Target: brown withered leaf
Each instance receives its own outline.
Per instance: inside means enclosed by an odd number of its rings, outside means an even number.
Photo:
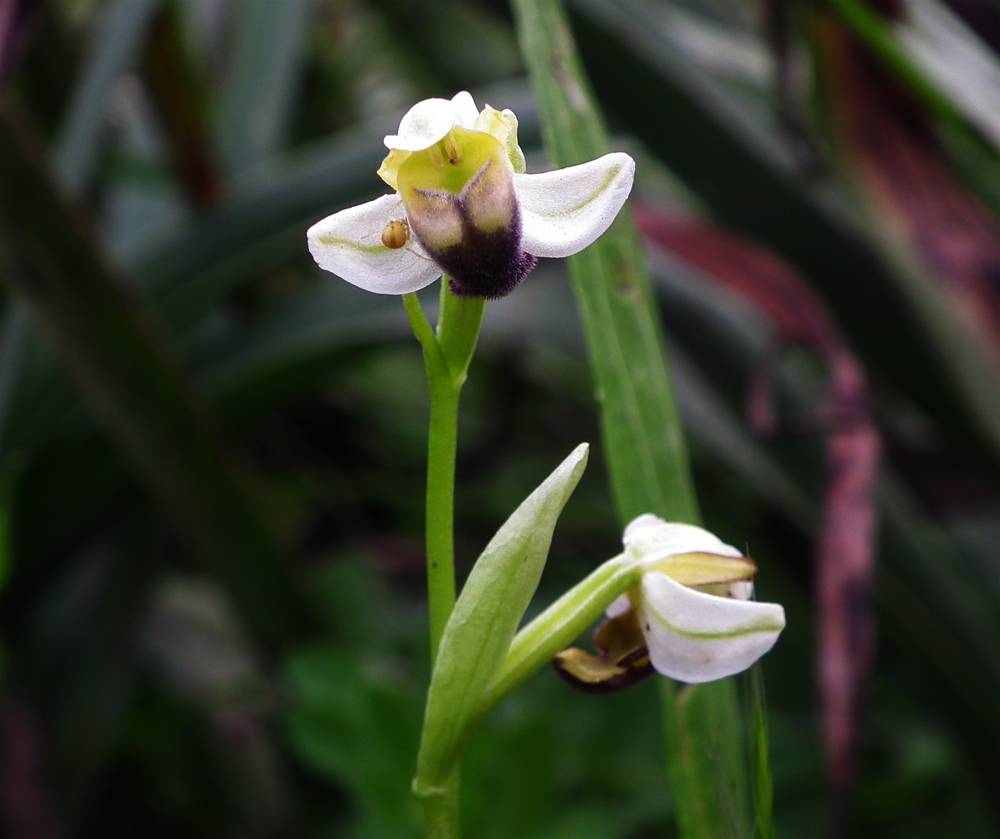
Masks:
[[[592,693],[606,693],[622,689],[643,679],[652,673],[653,669],[649,659],[643,636],[634,611],[630,609],[622,615],[604,620],[595,631],[593,639],[598,654],[594,655],[575,647],[562,651],[553,658],[552,665],[561,678],[575,688]]]

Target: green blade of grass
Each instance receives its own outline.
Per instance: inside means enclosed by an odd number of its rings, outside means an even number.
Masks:
[[[663,339],[650,292],[648,277],[633,223],[627,208],[613,227],[597,243],[570,259],[570,270],[597,381],[612,480],[622,522],[649,511],[689,521],[698,515],[685,449],[668,380]],[[516,0],[515,7],[525,55],[539,102],[546,149],[554,166],[567,166],[593,159],[610,150],[601,118],[593,107],[560,5]]]
[[[217,135],[220,155],[228,172],[237,172],[261,160],[277,148],[283,136],[295,99],[308,21],[308,8],[304,0],[287,0],[277,3],[267,0],[247,0],[234,10],[234,39],[221,95]]]
[[[122,73],[136,56],[152,19],[163,0],[116,0],[102,15],[91,56],[86,64],[80,81],[76,86],[54,155],[54,165],[66,184],[74,190],[85,189],[101,147],[100,138],[108,116],[106,104]]]
[[[674,520],[697,522],[699,514],[690,476],[686,449],[669,383],[664,343],[634,225],[626,211],[603,238],[569,262],[602,411],[602,427],[614,494],[622,523],[643,512],[653,512]],[[687,837],[747,836],[751,829],[747,769],[740,746],[745,724],[731,679],[677,690],[664,680],[662,688],[670,769],[682,834]],[[537,0],[515,0],[514,5],[523,52],[538,97],[546,146],[553,163],[562,166],[576,164],[609,151],[603,123],[594,106],[560,3]]]

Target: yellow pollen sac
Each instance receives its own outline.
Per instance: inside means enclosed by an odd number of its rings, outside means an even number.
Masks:
[[[407,242],[409,235],[409,226],[405,219],[390,220],[383,229],[381,236],[381,240],[384,246],[391,249],[398,249],[403,247]]]

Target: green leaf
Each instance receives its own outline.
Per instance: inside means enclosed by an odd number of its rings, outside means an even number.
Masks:
[[[55,151],[54,166],[65,183],[76,191],[86,187],[101,147],[101,136],[108,114],[107,104],[122,74],[135,58],[154,15],[164,0],[117,0],[103,13],[91,51],[91,55],[84,68],[80,82],[76,85]]]
[[[749,695],[749,710],[753,720],[753,730],[751,748],[752,761],[751,772],[754,779],[754,800],[756,813],[755,830],[755,839],[774,839],[775,833],[773,822],[773,789],[769,759],[767,713],[761,667],[759,663],[752,668],[746,681]]]
[[[697,523],[698,508],[690,477],[686,449],[670,387],[662,335],[635,229],[629,214],[625,212],[598,242],[570,260],[570,270],[587,340],[602,413],[604,438],[619,515],[623,524],[637,515],[651,511],[669,519]],[[661,683],[667,730],[668,753],[682,835],[690,837],[748,835],[750,822],[747,771],[739,743],[729,738],[744,727],[732,680],[721,680],[677,693],[667,681]],[[606,134],[577,55],[561,4],[536,0],[514,0],[523,51],[538,96],[546,145],[553,163],[566,167],[608,152]]]
[[[414,788],[419,796],[429,797],[442,793],[475,719],[479,700],[502,662],[541,577],[557,519],[584,471],[590,446],[581,443],[517,509],[489,542],[469,575],[442,636],[429,690]]]
[[[615,224],[598,242],[570,259],[570,272],[586,335],[603,415],[605,442],[620,519],[624,522],[651,510],[670,518],[691,521],[698,513],[689,473],[686,450],[669,384],[662,334],[650,290],[647,272],[629,211],[623,210]],[[523,50],[532,75],[542,115],[545,144],[552,162],[559,166],[574,165],[607,153],[609,146],[601,119],[595,110],[559,4],[519,0],[513,5],[518,14]]]
[[[261,160],[279,146],[294,103],[307,25],[307,4],[302,0],[286,0],[277,4],[271,0],[247,0],[232,11],[235,20],[234,39],[221,98],[218,128],[218,139],[222,158],[228,171],[236,172]]]

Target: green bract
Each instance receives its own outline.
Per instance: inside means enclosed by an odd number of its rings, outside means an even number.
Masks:
[[[556,521],[586,467],[589,447],[583,443],[525,500],[497,532],[476,563],[460,595],[442,637],[429,691],[414,788],[418,796],[442,795],[463,744],[478,716],[481,698],[504,658],[518,625],[536,589],[545,564]]]

